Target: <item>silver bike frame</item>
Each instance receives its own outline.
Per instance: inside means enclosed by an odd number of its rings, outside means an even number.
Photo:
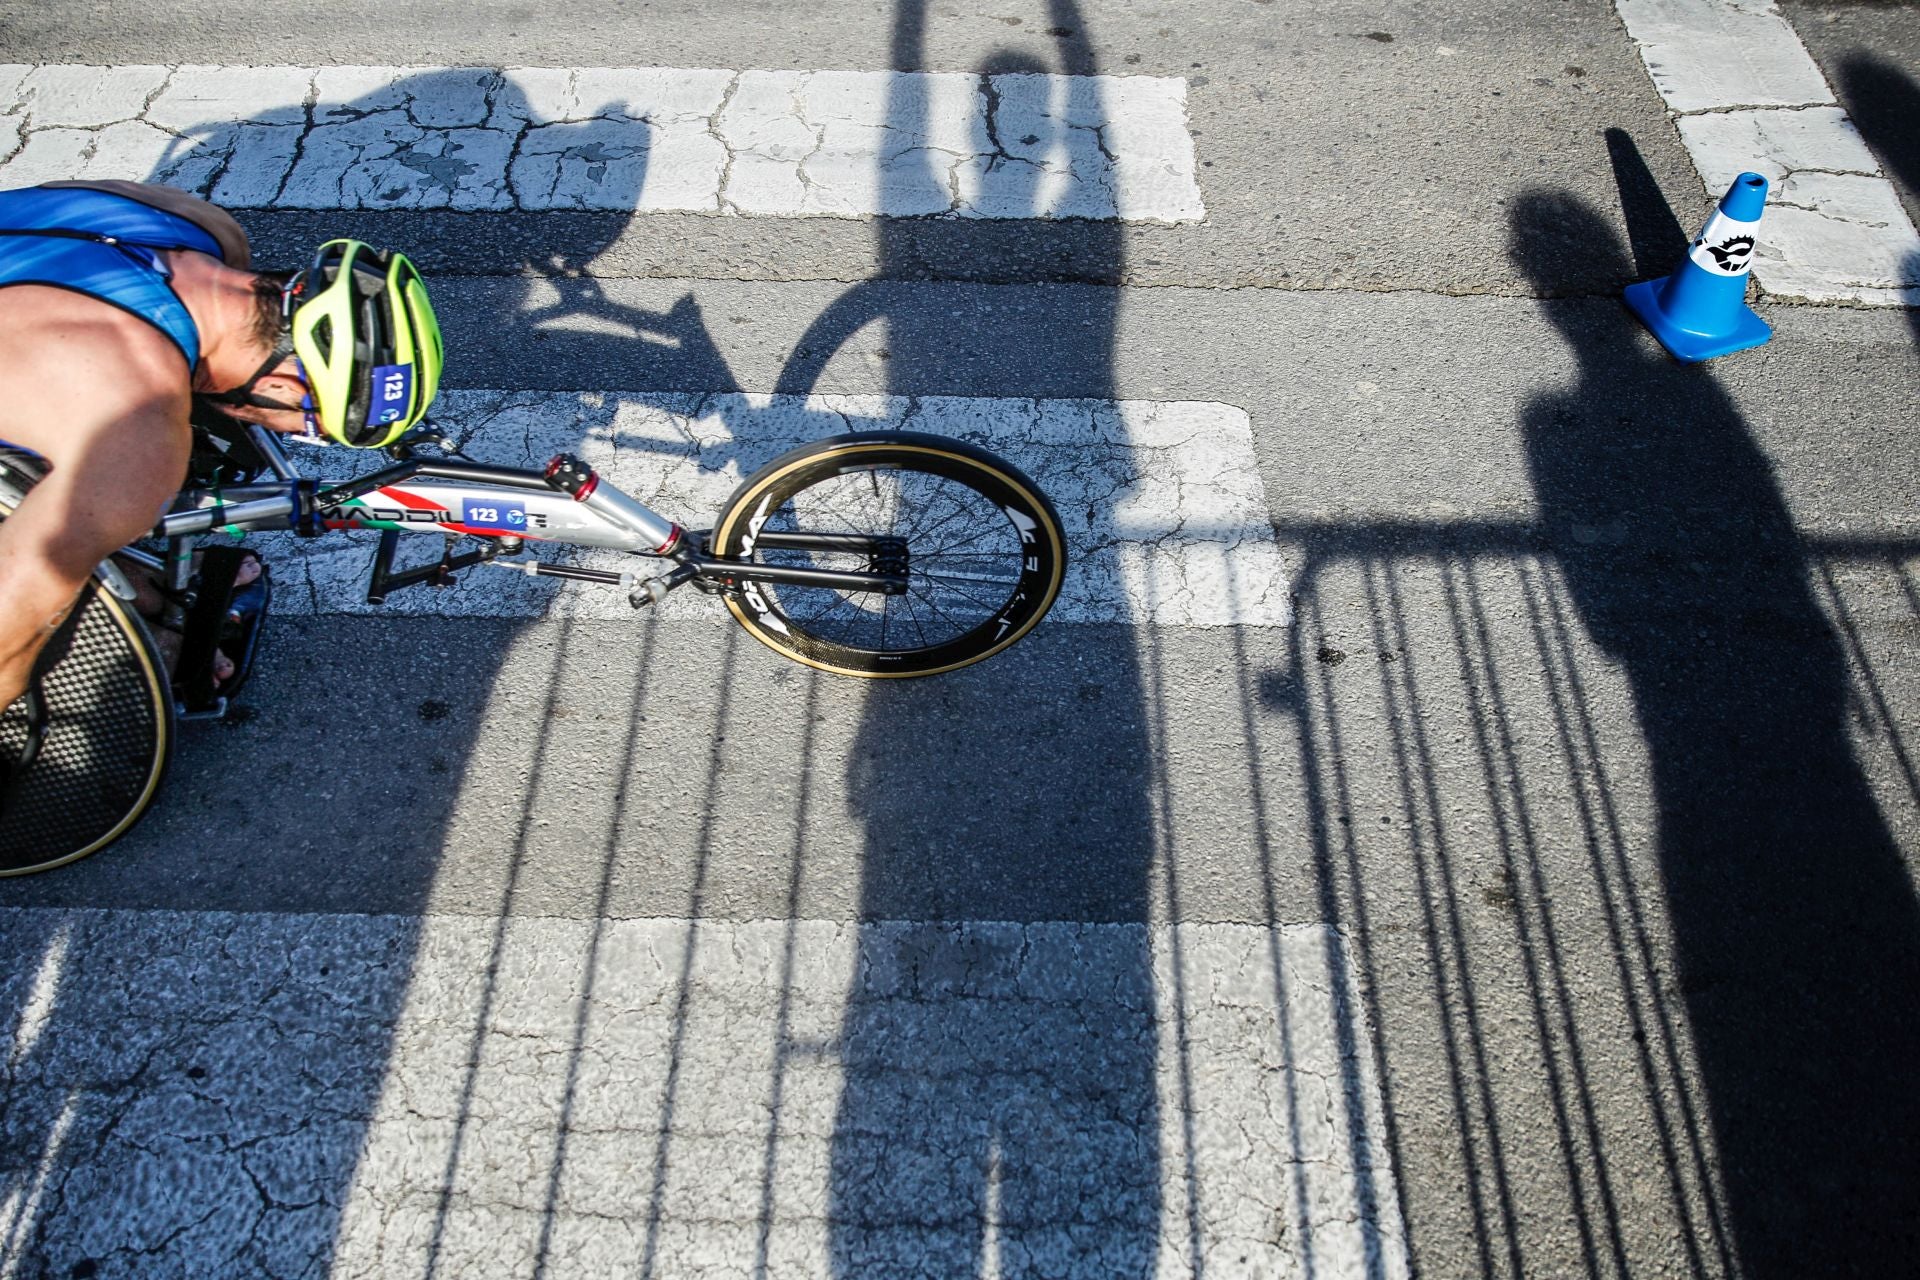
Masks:
[[[685,537],[680,526],[595,475],[570,491],[554,487],[537,472],[442,459],[414,458],[370,475],[328,485],[304,476],[267,429],[249,425],[249,437],[276,476],[276,482],[182,491],[182,506],[163,517],[153,532],[168,543],[166,562],[142,555],[137,558],[159,571],[176,594],[189,587],[193,546],[206,533],[297,529],[307,519],[323,530],[372,529],[387,533],[435,533],[493,539],[498,549],[515,549],[527,539],[608,549],[680,561],[673,573],[643,584],[632,575],[493,558],[493,549],[450,568],[487,561],[504,568],[625,586],[634,604],[659,600],[666,592],[695,578],[713,578],[728,586],[754,580],[898,594],[905,590],[904,572],[884,573],[715,560]],[[858,553],[880,551],[880,540],[854,535],[761,532],[759,547]]]
[[[514,476],[518,483],[425,476],[369,485],[362,480],[316,485],[315,504],[324,529],[377,529],[554,541],[654,556],[667,555],[679,537],[679,526],[602,480],[580,497],[547,487],[527,487],[527,473],[499,470],[497,474]],[[306,480],[269,431],[252,425],[248,432],[278,481],[182,492],[187,505],[163,516],[154,533],[169,540],[194,538],[216,531],[237,533],[294,526],[300,512],[299,487]]]

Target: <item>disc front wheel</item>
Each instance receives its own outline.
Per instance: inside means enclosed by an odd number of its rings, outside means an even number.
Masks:
[[[165,668],[150,634],[135,610],[95,579],[87,583],[64,625],[44,649],[36,669],[37,698],[23,697],[0,713],[0,777],[0,877],[46,870],[89,855],[124,834],[153,802],[166,771],[174,738],[175,712]],[[11,511],[37,477],[21,467],[0,461],[0,518]]]

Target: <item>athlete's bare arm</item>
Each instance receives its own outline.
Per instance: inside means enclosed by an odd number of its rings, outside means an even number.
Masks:
[[[24,690],[35,658],[98,563],[152,527],[183,480],[191,446],[189,377],[179,348],[151,324],[96,299],[48,286],[15,286],[0,290],[0,438],[32,449],[49,459],[50,473],[0,526],[0,708],[8,705]]]

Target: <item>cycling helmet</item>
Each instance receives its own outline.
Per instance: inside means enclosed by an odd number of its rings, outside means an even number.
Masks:
[[[282,290],[282,331],[273,351],[252,378],[238,388],[208,397],[218,402],[290,408],[254,394],[254,384],[278,368],[289,353],[297,359],[310,394],[300,407],[308,413],[309,429],[339,443],[360,448],[383,448],[420,422],[437,391],[443,360],[443,341],[420,273],[402,253],[379,251],[361,241],[336,238],[319,246],[308,269],[291,277]]]
[[[309,269],[290,280],[287,293],[288,321],[285,337],[302,366],[311,394],[313,415],[320,432],[337,442],[360,448],[384,447],[419,422],[436,393],[443,363],[443,341],[420,273],[402,253],[384,253],[358,240],[335,239],[320,246]]]

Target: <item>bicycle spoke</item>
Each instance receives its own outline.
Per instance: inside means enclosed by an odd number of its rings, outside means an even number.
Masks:
[[[846,604],[853,604],[844,595],[818,587],[798,587],[784,593],[774,593],[774,603],[779,611],[808,629],[826,622]],[[803,604],[817,595],[823,595],[832,603],[824,608],[805,609]],[[804,608],[795,608],[795,598]],[[854,604],[854,610],[858,611],[858,604]]]
[[[957,504],[954,512],[929,529],[918,529],[913,532],[912,536],[915,541],[931,536],[953,520],[964,514],[969,514],[965,508]]]
[[[908,509],[915,517],[901,535],[910,541],[918,541],[958,517],[968,513],[967,497],[977,496],[954,481],[922,475],[902,477],[891,493],[897,502],[905,502]],[[933,517],[942,502],[954,508],[929,530],[926,522]],[[925,481],[918,492],[911,491],[910,480]]]
[[[1017,536],[1009,525],[1004,522],[997,527],[973,531],[933,549],[926,554],[947,554],[954,553],[955,549],[972,546],[986,539],[992,539],[1007,549],[1019,546]]]
[[[1016,585],[1019,577],[969,572],[961,565],[986,561],[1002,563],[1020,552],[1005,518],[987,498],[947,478],[916,473],[890,474],[884,484],[878,468],[805,489],[784,503],[772,525],[778,532],[839,533],[907,541],[912,567],[908,594],[882,598],[877,610],[856,599],[853,592],[833,589],[789,587],[779,598],[802,605],[793,618],[800,625],[843,636],[845,642],[856,643],[859,629],[873,627],[881,651],[900,641],[893,603],[897,599],[922,648],[930,644],[929,629],[936,622],[955,637],[979,624],[954,614],[956,601],[983,620],[998,610]],[[761,554],[762,562],[830,570],[864,570],[862,554],[834,549],[779,549]],[[805,601],[817,590],[825,593],[816,606],[807,609]]]
[[[800,620],[810,625],[825,619],[842,607],[852,603],[851,597],[847,594],[823,588],[798,588],[803,591],[810,590],[825,593],[835,602],[823,610],[809,614]],[[783,594],[777,594],[776,599],[782,602],[783,611],[792,612],[785,609],[784,603],[787,597]]]
[[[935,442],[902,448],[874,441],[823,454],[813,468],[778,473],[792,478],[766,531],[822,537],[828,545],[757,547],[753,558],[762,563],[834,573],[875,573],[894,547],[904,550],[906,582],[898,595],[841,586],[762,584],[793,628],[789,637],[762,637],[779,650],[795,644],[808,660],[870,674],[914,674],[975,660],[1021,634],[991,627],[996,616],[1025,628],[1048,602],[1026,603],[1027,562],[1048,563],[1058,539],[1028,547],[1020,531],[1036,520],[1052,530],[1050,511],[1031,509],[1012,481],[957,441],[948,460]],[[745,510],[765,509],[757,495]]]
[[[945,612],[941,610],[935,602],[924,593],[919,593],[923,601],[932,612],[955,627],[957,635],[973,629],[971,626],[963,626],[954,622]]]
[[[943,563],[950,561],[973,561],[1006,562],[1017,559],[1010,549],[1006,551],[994,552],[914,553],[912,559],[916,565],[931,561]]]
[[[859,531],[867,522],[849,517],[836,502],[826,500],[829,495],[811,490],[804,494],[808,501],[808,524],[823,523],[815,521],[811,518],[817,510],[823,514],[840,517],[842,531]],[[803,528],[800,513],[789,501],[781,510],[793,524],[796,532]]]
[[[871,499],[859,493],[857,483],[843,477],[848,482],[834,485],[817,485],[794,496],[783,509],[794,512],[793,518],[798,522],[798,509],[793,506],[794,499],[804,499],[809,513],[816,509],[840,518],[844,531],[861,532],[888,520]],[[853,503],[857,512],[850,515],[843,503]]]
[[[1018,578],[994,577],[989,576],[935,572],[916,566],[911,575],[914,580],[943,586],[957,594],[966,595],[971,599],[977,599],[955,584],[962,583],[983,585],[994,590],[994,594],[1003,599],[1011,595],[1018,582]],[[982,607],[991,609],[998,606],[982,603]]]
[[[922,648],[930,647],[927,641],[925,631],[919,621],[917,613],[912,607],[911,598],[911,592],[909,594],[900,598],[903,602],[919,636]]]

